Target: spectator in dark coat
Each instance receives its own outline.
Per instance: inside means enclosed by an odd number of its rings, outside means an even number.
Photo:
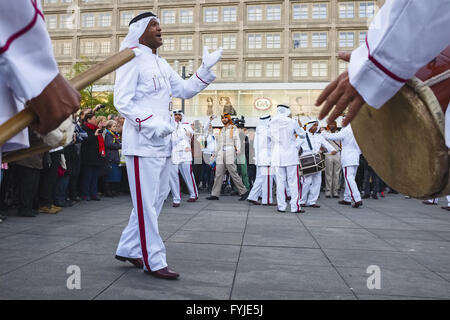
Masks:
[[[118,129],[116,121],[110,120],[106,124],[105,145],[107,166],[109,171],[105,179],[105,195],[108,197],[116,196],[117,195],[116,191],[121,180],[122,172],[121,168],[119,167],[120,161],[119,151],[122,147],[121,141],[120,137],[117,132]]]
[[[92,113],[88,113],[85,117],[85,121],[82,126],[82,128],[88,135],[87,139],[83,141],[81,148],[82,181],[82,199],[87,201],[94,200],[99,201],[100,199],[97,194],[98,186],[98,177],[100,171],[105,164],[105,149],[103,135],[102,137],[103,128],[96,126],[96,116]]]

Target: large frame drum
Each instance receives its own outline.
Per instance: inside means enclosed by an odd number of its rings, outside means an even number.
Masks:
[[[426,199],[438,197],[450,194],[449,165],[449,150],[446,145],[444,136],[445,112],[450,100],[450,45],[435,59],[417,73],[415,78],[411,79],[397,94],[378,110],[367,105],[363,106],[352,122],[352,128],[359,146],[370,165],[386,184],[403,194],[417,198]]]

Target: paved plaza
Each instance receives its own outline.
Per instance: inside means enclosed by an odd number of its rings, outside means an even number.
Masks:
[[[184,196],[181,208],[172,208],[171,201],[167,200],[160,218],[160,233],[165,241],[169,266],[181,274],[180,279],[175,281],[162,280],[146,275],[140,270],[114,259],[115,250],[122,231],[127,223],[131,208],[131,198],[126,196],[98,201],[82,202],[55,215],[41,214],[35,218],[9,217],[0,227],[0,299],[264,299],[450,299],[450,212],[440,209],[444,202],[441,198],[438,206],[425,206],[420,201],[390,194],[380,200],[366,199],[362,208],[355,209],[337,204],[337,199],[324,199],[323,192],[320,201],[321,209],[309,209],[303,214],[277,213],[274,207],[254,206],[230,196],[224,196],[218,201],[207,201],[204,192],[197,203],[187,203]],[[67,280],[71,275],[70,266],[79,267],[81,289],[68,290]],[[367,273],[379,267],[380,289],[368,288],[368,278],[378,274]]]

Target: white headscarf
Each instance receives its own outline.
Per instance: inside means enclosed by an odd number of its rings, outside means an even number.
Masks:
[[[287,117],[290,115],[291,111],[289,108],[278,106],[277,109],[277,115],[281,115]]]
[[[319,124],[319,121],[317,120],[313,120],[309,121],[306,125],[306,131],[309,132],[309,131],[316,123]],[[316,131],[316,133],[319,129],[320,131],[319,125]]]
[[[137,47],[139,44],[139,39],[142,35],[146,29],[148,25],[151,20],[156,20],[160,24],[160,20],[156,17],[152,16],[140,20],[134,23],[129,26],[129,30],[127,35],[123,41],[120,47],[120,51],[124,50],[126,48],[130,48]]]

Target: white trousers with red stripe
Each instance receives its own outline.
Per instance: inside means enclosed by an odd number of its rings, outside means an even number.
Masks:
[[[301,205],[308,205],[308,206],[316,204],[320,194],[320,189],[322,181],[322,172],[315,172],[317,173],[310,174],[303,177],[301,181],[303,185],[302,195],[301,200]]]
[[[158,222],[158,217],[161,211],[169,190],[168,176],[172,165],[171,158],[155,158],[126,156],[126,164],[130,189],[133,203],[133,209],[127,226],[123,232],[117,250],[117,255],[132,258],[142,258],[144,263],[144,269],[150,271],[155,271],[167,267],[166,256],[166,252],[164,244],[159,233]]]
[[[273,191],[272,193],[273,185],[273,180],[274,178],[273,174],[273,170],[268,166],[256,166],[256,178],[251,191],[248,197],[248,200],[258,201],[258,198],[261,197],[262,199],[262,204],[269,204],[273,203]]]
[[[355,179],[358,167],[359,166],[349,166],[343,168],[345,183],[344,200],[348,202],[357,202],[361,201],[361,196],[356,183]]]
[[[173,203],[181,203],[181,194],[179,177],[178,172],[180,172],[188,188],[190,194],[190,198],[194,199],[198,199],[198,192],[197,187],[193,173],[193,168],[191,162],[186,162],[178,164],[172,164],[169,180],[170,190],[172,194],[173,198]]]
[[[277,200],[278,210],[285,211],[287,206],[286,199],[286,189],[285,185],[287,182],[290,192],[291,199],[290,202],[291,208],[291,212],[296,212],[300,210],[300,202],[302,191],[302,185],[300,181],[300,177],[299,168],[297,164],[292,166],[282,167],[274,167],[274,171],[276,179],[277,189]]]

